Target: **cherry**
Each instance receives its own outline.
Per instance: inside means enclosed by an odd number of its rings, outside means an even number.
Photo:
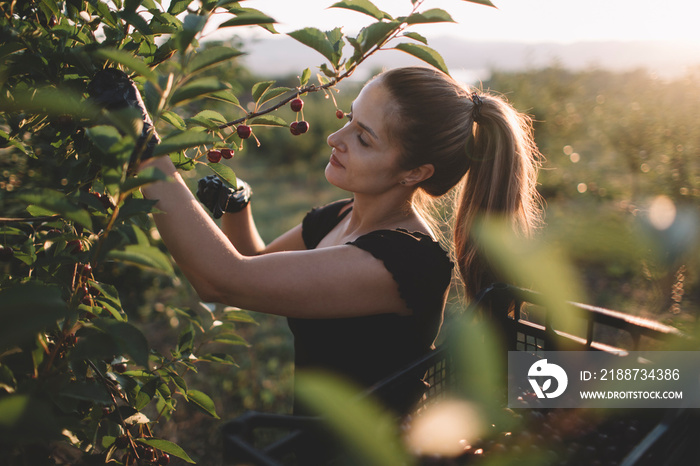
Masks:
[[[14,250],[12,248],[8,246],[0,245],[0,261],[4,261],[5,262],[9,261],[13,258],[14,254]]]
[[[310,126],[308,122],[301,120],[303,121],[299,121],[297,126],[297,130],[300,134],[304,134],[305,133],[309,130]]]
[[[339,109],[336,112],[336,116],[339,120],[340,119],[344,118],[345,115],[343,111]]]
[[[164,453],[158,458],[157,463],[158,465],[163,466],[167,466],[170,462],[170,458],[169,454],[165,453]]]
[[[214,149],[212,149],[207,152],[207,158],[210,163],[217,163],[221,160],[222,156],[222,154],[220,150]]]
[[[290,130],[291,134],[296,135],[294,136],[301,134],[299,131],[298,127],[298,123],[299,122],[295,121],[290,124]]]
[[[92,268],[91,264],[87,263],[83,265],[82,271],[82,275],[85,276],[90,276],[92,273]]]
[[[122,449],[126,448],[129,444],[129,437],[126,435],[121,435],[115,439],[114,445],[115,445],[117,449]]]
[[[220,150],[222,158],[227,159],[231,159],[234,155],[234,151],[228,148],[224,148]]]
[[[66,245],[66,249],[72,254],[77,254],[83,250],[83,246],[81,241],[76,239],[76,240],[69,241]]]
[[[251,127],[247,125],[239,125],[236,130],[238,135],[241,139],[246,139],[251,136],[252,131]]]
[[[303,107],[304,102],[303,101],[303,100],[299,98],[296,98],[292,100],[290,104],[290,108],[295,112],[300,112]]]
[[[115,363],[117,364],[113,364],[112,367],[115,371],[119,373],[123,373],[126,372],[127,368],[127,364],[125,363]]]

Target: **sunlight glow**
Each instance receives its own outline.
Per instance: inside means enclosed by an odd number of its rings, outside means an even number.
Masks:
[[[649,209],[649,220],[653,227],[661,231],[668,229],[674,222],[676,217],[676,207],[673,201],[668,196],[661,195],[654,198]]]
[[[406,441],[410,450],[418,454],[427,456],[434,455],[446,457],[456,457],[471,447],[472,443],[478,440],[483,433],[485,424],[482,415],[476,405],[467,401],[457,400],[445,400],[428,407],[414,418],[406,437]]]

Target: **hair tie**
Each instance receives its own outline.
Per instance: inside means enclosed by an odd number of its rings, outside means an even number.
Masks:
[[[480,96],[474,91],[471,95],[471,99],[473,103],[472,113],[472,117],[474,122],[478,123],[481,118],[481,109],[483,102]]]

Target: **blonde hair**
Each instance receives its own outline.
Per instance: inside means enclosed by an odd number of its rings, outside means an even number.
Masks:
[[[409,169],[431,163],[435,168],[433,176],[419,184],[413,206],[425,217],[435,218],[426,208],[426,197],[437,199],[452,191],[454,195],[453,238],[452,253],[465,287],[467,297],[473,298],[482,288],[499,279],[470,233],[478,219],[494,216],[505,217],[516,233],[529,237],[540,223],[542,215],[540,197],[536,190],[537,176],[541,161],[541,156],[534,141],[531,119],[514,108],[503,98],[494,94],[470,90],[439,70],[422,67],[407,67],[388,70],[377,76],[393,97],[397,108],[396,117],[389,125],[391,135],[402,147],[401,169]]]

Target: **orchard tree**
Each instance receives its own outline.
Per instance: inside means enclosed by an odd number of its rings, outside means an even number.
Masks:
[[[174,264],[151,233],[153,226],[148,217],[156,202],[142,198],[138,188],[163,177],[155,171],[131,174],[128,162],[140,138],[143,123],[137,111],[105,111],[88,98],[87,87],[98,70],[115,67],[128,73],[138,85],[162,139],[155,154],[170,157],[181,171],[205,164],[230,185],[236,186],[236,175],[226,163],[243,144],[261,144],[255,128],[276,125],[301,138],[310,127],[303,117],[305,95],[315,92],[328,93],[375,52],[387,49],[401,50],[447,72],[444,61],[423,36],[409,29],[418,24],[454,21],[445,10],[424,7],[425,0],[406,0],[406,16],[393,17],[367,0],[343,0],[331,6],[366,15],[370,23],[353,37],[338,28],[326,31],[311,27],[288,33],[293,38],[318,52],[324,63],[300,70],[298,87],[277,87],[274,81],[257,82],[250,90],[253,106],[242,106],[231,84],[206,75],[206,70],[242,55],[240,50],[227,46],[200,47],[202,32],[213,16],[229,15],[218,29],[254,25],[275,34],[274,19],[260,11],[245,7],[245,2],[172,0],[166,8],[159,0],[26,0],[0,3],[0,166],[0,205],[0,458],[8,465],[79,464],[168,464],[171,456],[194,462],[181,447],[156,435],[155,424],[167,420],[181,400],[218,418],[212,398],[186,383],[183,376],[202,362],[232,364],[231,354],[207,352],[208,343],[236,345],[242,342],[234,325],[253,320],[243,311],[232,309],[205,314],[185,307],[174,309],[181,321],[181,336],[166,353],[154,350],[121,302],[115,264],[135,266],[174,277]],[[188,115],[187,109],[196,108],[206,98],[228,103],[240,116],[231,122],[211,109]],[[294,121],[286,122],[273,112],[289,104],[297,116]],[[332,108],[329,112],[342,118],[342,109]],[[467,0],[491,6],[488,0]]]

